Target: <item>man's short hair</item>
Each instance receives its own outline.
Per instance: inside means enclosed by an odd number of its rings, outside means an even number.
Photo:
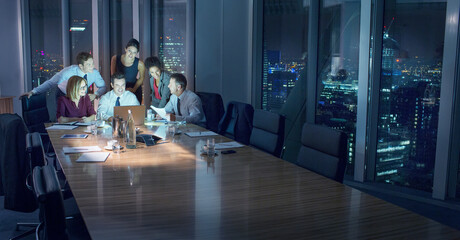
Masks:
[[[171,80],[173,77],[175,80],[176,86],[179,85],[181,85],[182,89],[185,90],[187,85],[187,81],[185,76],[183,74],[177,73],[175,73],[170,76]]]
[[[84,61],[85,62],[89,59],[93,58],[91,54],[87,52],[81,52],[76,56],[76,60],[78,65],[84,65]]]
[[[111,77],[111,83],[113,84],[115,79],[125,79],[125,77],[124,73],[120,72],[115,72]]]
[[[140,45],[138,41],[138,40],[135,39],[133,38],[129,40],[125,48],[127,48],[131,46],[135,47],[139,53],[140,49]]]
[[[155,57],[149,57],[146,59],[145,60],[145,64],[147,71],[152,67],[156,67],[163,71],[163,65],[161,61],[158,57],[154,56]]]

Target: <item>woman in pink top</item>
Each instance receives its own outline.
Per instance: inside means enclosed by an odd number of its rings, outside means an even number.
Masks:
[[[89,97],[87,93],[87,81],[83,78],[79,76],[72,76],[68,81],[66,89],[66,96],[61,96],[58,100],[56,117],[57,117],[59,123],[71,122],[73,121],[86,122],[90,122],[95,120],[96,113]]]

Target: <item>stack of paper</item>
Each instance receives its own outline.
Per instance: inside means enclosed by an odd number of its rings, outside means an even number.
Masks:
[[[84,153],[75,161],[78,162],[105,162],[110,153],[108,152],[94,152],[92,153]]]
[[[91,152],[95,152],[103,150],[100,147],[96,146],[85,146],[83,147],[63,147],[63,150],[65,154],[72,153],[76,153]]]
[[[216,143],[215,145],[215,149],[217,150],[230,148],[234,148],[243,147],[244,145],[234,141],[230,142],[220,143]]]
[[[218,135],[217,133],[210,131],[204,131],[202,132],[186,132],[185,134],[190,137],[199,137],[214,136]]]
[[[79,126],[69,125],[55,125],[51,126],[45,129],[50,130],[72,130],[78,127]]]

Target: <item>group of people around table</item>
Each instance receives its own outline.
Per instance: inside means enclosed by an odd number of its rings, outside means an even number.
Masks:
[[[126,46],[124,54],[113,56],[111,60],[111,76],[110,83],[112,90],[106,93],[105,82],[99,72],[95,69],[92,55],[86,52],[81,52],[76,56],[77,64],[66,67],[41,85],[22,95],[28,97],[46,92],[56,87],[57,110],[56,115],[58,122],[62,123],[74,121],[87,122],[95,121],[97,112],[105,120],[111,121],[115,106],[133,106],[142,104],[142,87],[144,80],[144,72],[147,68],[150,78],[150,86],[152,90],[152,106],[159,108],[165,108],[167,121],[184,121],[204,126],[206,121],[200,98],[193,92],[186,89],[187,81],[184,75],[179,73],[168,74],[164,70],[163,65],[158,57],[148,57],[144,63],[136,57],[139,51],[139,42],[135,39],[131,39]],[[88,88],[94,83],[98,88],[97,92],[88,94]],[[95,98],[100,98],[96,114],[93,102]]]

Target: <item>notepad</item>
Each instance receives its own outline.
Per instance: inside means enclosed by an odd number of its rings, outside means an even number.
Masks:
[[[220,143],[216,143],[215,145],[215,149],[217,150],[230,148],[234,148],[243,147],[244,145],[234,141],[230,142]]]
[[[93,152],[91,153],[84,153],[75,161],[78,162],[105,162],[110,153],[108,152]]]
[[[102,151],[102,149],[100,147],[96,146],[86,146],[82,147],[63,147],[63,151],[65,154],[72,153],[78,153],[89,152],[93,152]]]
[[[186,132],[185,134],[190,137],[199,137],[214,136],[218,135],[217,133],[210,131],[205,131],[199,132],[199,131],[197,132]]]
[[[68,139],[70,138],[83,139],[88,137],[88,134],[65,134],[61,136],[61,139]]]
[[[69,125],[55,125],[51,126],[45,129],[48,130],[72,130],[78,127],[79,126]]]

